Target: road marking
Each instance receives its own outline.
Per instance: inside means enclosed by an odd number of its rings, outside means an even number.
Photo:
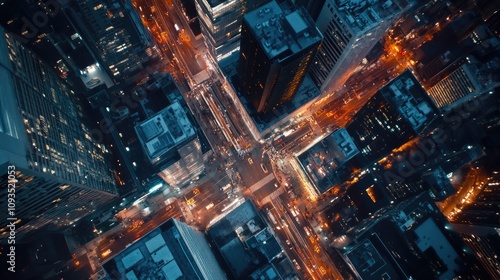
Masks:
[[[261,179],[261,180],[257,182],[249,188],[251,192],[255,192],[256,191],[268,183],[275,178],[273,173],[270,173],[265,177]]]
[[[270,202],[274,200],[279,196],[284,193],[284,192],[283,188],[278,188],[273,192],[260,201],[261,205],[263,205]]]

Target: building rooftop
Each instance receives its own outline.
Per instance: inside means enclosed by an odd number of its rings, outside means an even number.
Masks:
[[[282,252],[282,248],[274,236],[270,231],[268,227],[266,227],[254,235],[253,235],[246,240],[245,243],[249,248],[256,248],[265,256],[268,261],[270,261],[276,257]]]
[[[474,260],[469,257],[462,242],[455,233],[451,230],[451,226],[428,194],[424,193],[413,198],[388,208],[384,211],[358,224],[355,230],[348,233],[352,238],[351,244],[343,244],[341,250],[346,250],[342,255],[358,275],[362,279],[451,279],[460,275],[466,277],[480,272],[475,265]]]
[[[135,128],[136,131],[141,144],[149,159],[152,162],[178,145],[193,136],[196,132],[179,102],[175,102],[170,105],[150,118],[139,124]]]
[[[381,21],[401,11],[407,4],[407,2],[403,0],[389,0],[385,1],[375,0],[335,0],[337,10],[345,20],[349,23],[349,27],[357,32],[364,31],[376,25],[379,25]]]
[[[399,275],[391,263],[384,257],[384,253],[379,252],[370,239],[366,239],[355,248],[345,255],[352,265],[361,279],[398,279]]]
[[[223,256],[233,275],[237,279],[243,279],[281,255],[282,251],[281,246],[267,225],[261,217],[252,201],[247,200],[208,229],[208,234],[213,240],[216,245]]]
[[[436,117],[437,109],[433,102],[412,73],[408,70],[407,70],[394,79],[388,84],[379,90],[386,100],[392,103],[403,117],[408,121],[415,132],[419,133]]]
[[[345,128],[341,128],[327,136],[327,137],[298,156],[299,161],[308,176],[318,190],[322,193],[326,191],[338,182],[339,178],[337,172],[342,165],[359,153],[359,151],[350,135]]]
[[[373,174],[369,172],[360,178],[350,186],[346,193],[350,201],[350,205],[354,205],[357,209],[356,217],[360,219],[363,219],[368,217],[379,210],[389,205],[392,198],[388,194],[383,183],[380,182]]]
[[[294,11],[286,14],[275,1],[272,1],[245,15],[244,20],[256,37],[260,40],[260,44],[270,59],[276,58],[281,59],[285,58],[311,46],[322,39],[322,35],[316,27],[314,22],[303,8]]]
[[[266,266],[260,268],[254,272],[250,275],[250,279],[257,280],[269,280],[280,279],[278,272],[276,271],[274,267],[270,265],[266,265]]]
[[[446,266],[447,270],[438,279],[452,279],[455,275],[455,271],[459,270],[459,256],[453,247],[444,235],[436,223],[432,218],[429,218],[415,228],[414,232],[417,237],[416,243],[418,248],[427,256],[435,256]]]
[[[213,8],[225,3],[226,2],[233,2],[229,0],[207,0],[208,4]]]
[[[157,279],[198,279],[198,268],[192,266],[191,263],[192,256],[186,254],[186,250],[182,244],[186,242],[182,233],[182,229],[178,228],[177,221],[170,219],[161,225],[133,243],[125,249],[103,264],[105,270],[112,279],[126,279],[130,280],[141,279],[151,279],[161,277]],[[200,248],[201,251],[207,248]]]

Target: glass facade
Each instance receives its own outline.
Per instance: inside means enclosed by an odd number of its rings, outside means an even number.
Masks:
[[[308,70],[322,40],[322,35],[317,29],[313,21],[304,9],[294,10],[283,9],[274,1],[273,1],[245,15],[242,26],[242,35],[238,74],[243,90],[250,100],[257,112],[268,112],[280,105],[290,100],[294,97]]]
[[[120,26],[122,19],[120,12],[110,10],[102,1],[88,0],[87,1],[77,0],[70,9],[70,17],[76,28],[80,31],[85,43],[92,49],[96,56],[96,60],[100,61],[108,69],[111,76],[117,79],[122,79],[131,75],[136,71],[142,69],[140,60],[131,43],[127,31]]]
[[[115,197],[117,193],[113,172],[109,164],[110,155],[103,144],[94,142],[90,135],[89,123],[82,108],[77,104],[76,96],[69,86],[58,77],[52,68],[43,62],[32,52],[28,50],[7,33],[0,29],[2,37],[0,41],[1,55],[0,74],[6,86],[2,92],[1,106],[8,114],[3,122],[1,134],[2,144],[0,148],[0,165],[14,165],[16,170],[16,199],[17,203],[16,216],[21,220],[17,230],[19,239],[28,231],[46,226],[55,227],[66,226],[95,210],[95,208]],[[7,174],[0,173],[1,182],[0,197],[7,196]],[[0,223],[0,232],[5,233],[6,219]],[[6,209],[7,198],[3,198],[0,205]]]
[[[429,89],[429,94],[439,108],[448,106],[468,95],[476,93],[481,87],[478,80],[474,76],[472,71],[475,66],[467,64],[464,64],[448,76]]]
[[[311,77],[318,87],[320,87],[322,94],[328,94],[342,86],[349,76],[393,23],[398,19],[408,4],[404,1],[397,3],[388,1],[370,0],[361,8],[357,6],[356,1],[344,1],[340,2],[331,0],[326,0],[316,22],[319,30],[321,31],[324,37],[324,41],[311,67]]]
[[[197,0],[195,3],[206,44],[213,57],[218,61],[223,60],[239,50],[240,42],[240,36],[242,20],[244,14],[269,1],[267,0],[230,0],[226,1],[214,0]]]

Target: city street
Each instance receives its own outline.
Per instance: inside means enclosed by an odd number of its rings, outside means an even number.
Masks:
[[[190,31],[186,17],[168,1],[150,0],[138,0],[135,7],[151,7],[147,9],[140,9],[141,15],[151,27],[152,35],[171,59],[172,63],[168,69],[181,89],[190,108],[205,134],[215,153],[208,165],[207,177],[190,185],[177,195],[175,207],[150,214],[152,220],[128,231],[114,241],[103,240],[97,250],[103,259],[112,254],[149,231],[167,218],[184,216],[187,222],[197,228],[204,229],[238,204],[242,197],[253,199],[265,212],[296,270],[305,279],[341,279],[342,277],[326,253],[319,236],[304,214],[304,210],[316,211],[325,207],[333,197],[324,197],[318,202],[308,186],[307,179],[298,175],[297,164],[292,156],[315,144],[331,132],[346,125],[351,118],[379,88],[406,69],[411,63],[409,56],[397,52],[386,53],[368,67],[360,67],[351,77],[342,88],[327,98],[317,102],[290,122],[289,126],[277,131],[261,145],[250,138],[251,130],[238,112],[238,107],[231,96],[229,86],[213,61],[208,58],[203,42],[196,40]],[[413,46],[419,42],[412,41]]]
[[[162,223],[170,218],[180,219],[183,215],[181,210],[177,203],[173,203],[169,210],[165,207],[156,212],[150,214],[147,222],[145,217],[140,222],[135,225],[133,223],[124,231],[115,233],[105,238],[98,237],[94,242],[96,246],[95,249],[95,255],[99,258],[99,262],[103,262],[117,253],[126,248],[126,246],[138,239]]]
[[[9,216],[0,226],[0,258],[19,279],[243,279],[263,280],[418,279],[496,279],[500,266],[497,256],[499,200],[500,86],[500,1],[361,1],[357,0],[303,1],[147,0],[113,1],[0,1],[0,79],[2,83],[0,125],[3,203]]]

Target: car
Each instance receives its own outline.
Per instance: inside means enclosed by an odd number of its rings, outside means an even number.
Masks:
[[[171,211],[169,210],[173,209],[174,205],[173,207],[173,204],[168,204],[170,205],[167,205],[165,209],[167,211]]]
[[[106,251],[102,252],[101,256],[104,258],[108,256],[112,253],[111,249],[107,249]]]
[[[195,199],[194,198],[190,198],[192,199],[187,200],[186,204],[189,206],[194,204],[195,203]]]
[[[311,236],[311,233],[308,227],[306,225],[304,228],[305,233],[306,231],[307,236]]]
[[[210,210],[214,205],[214,203],[210,203],[210,204],[206,206],[206,210]]]
[[[287,239],[286,242],[286,244],[290,246],[291,244],[290,240]]]
[[[264,164],[261,164],[261,167],[265,174],[266,173],[267,174],[269,172],[267,168]]]
[[[251,164],[253,164],[253,160],[250,158],[248,158],[248,162]]]
[[[296,259],[293,259],[292,261],[294,265],[297,270],[301,270],[301,268],[299,264],[297,263]]]
[[[320,249],[319,245],[316,244],[314,247],[314,251],[319,254],[321,252]]]

